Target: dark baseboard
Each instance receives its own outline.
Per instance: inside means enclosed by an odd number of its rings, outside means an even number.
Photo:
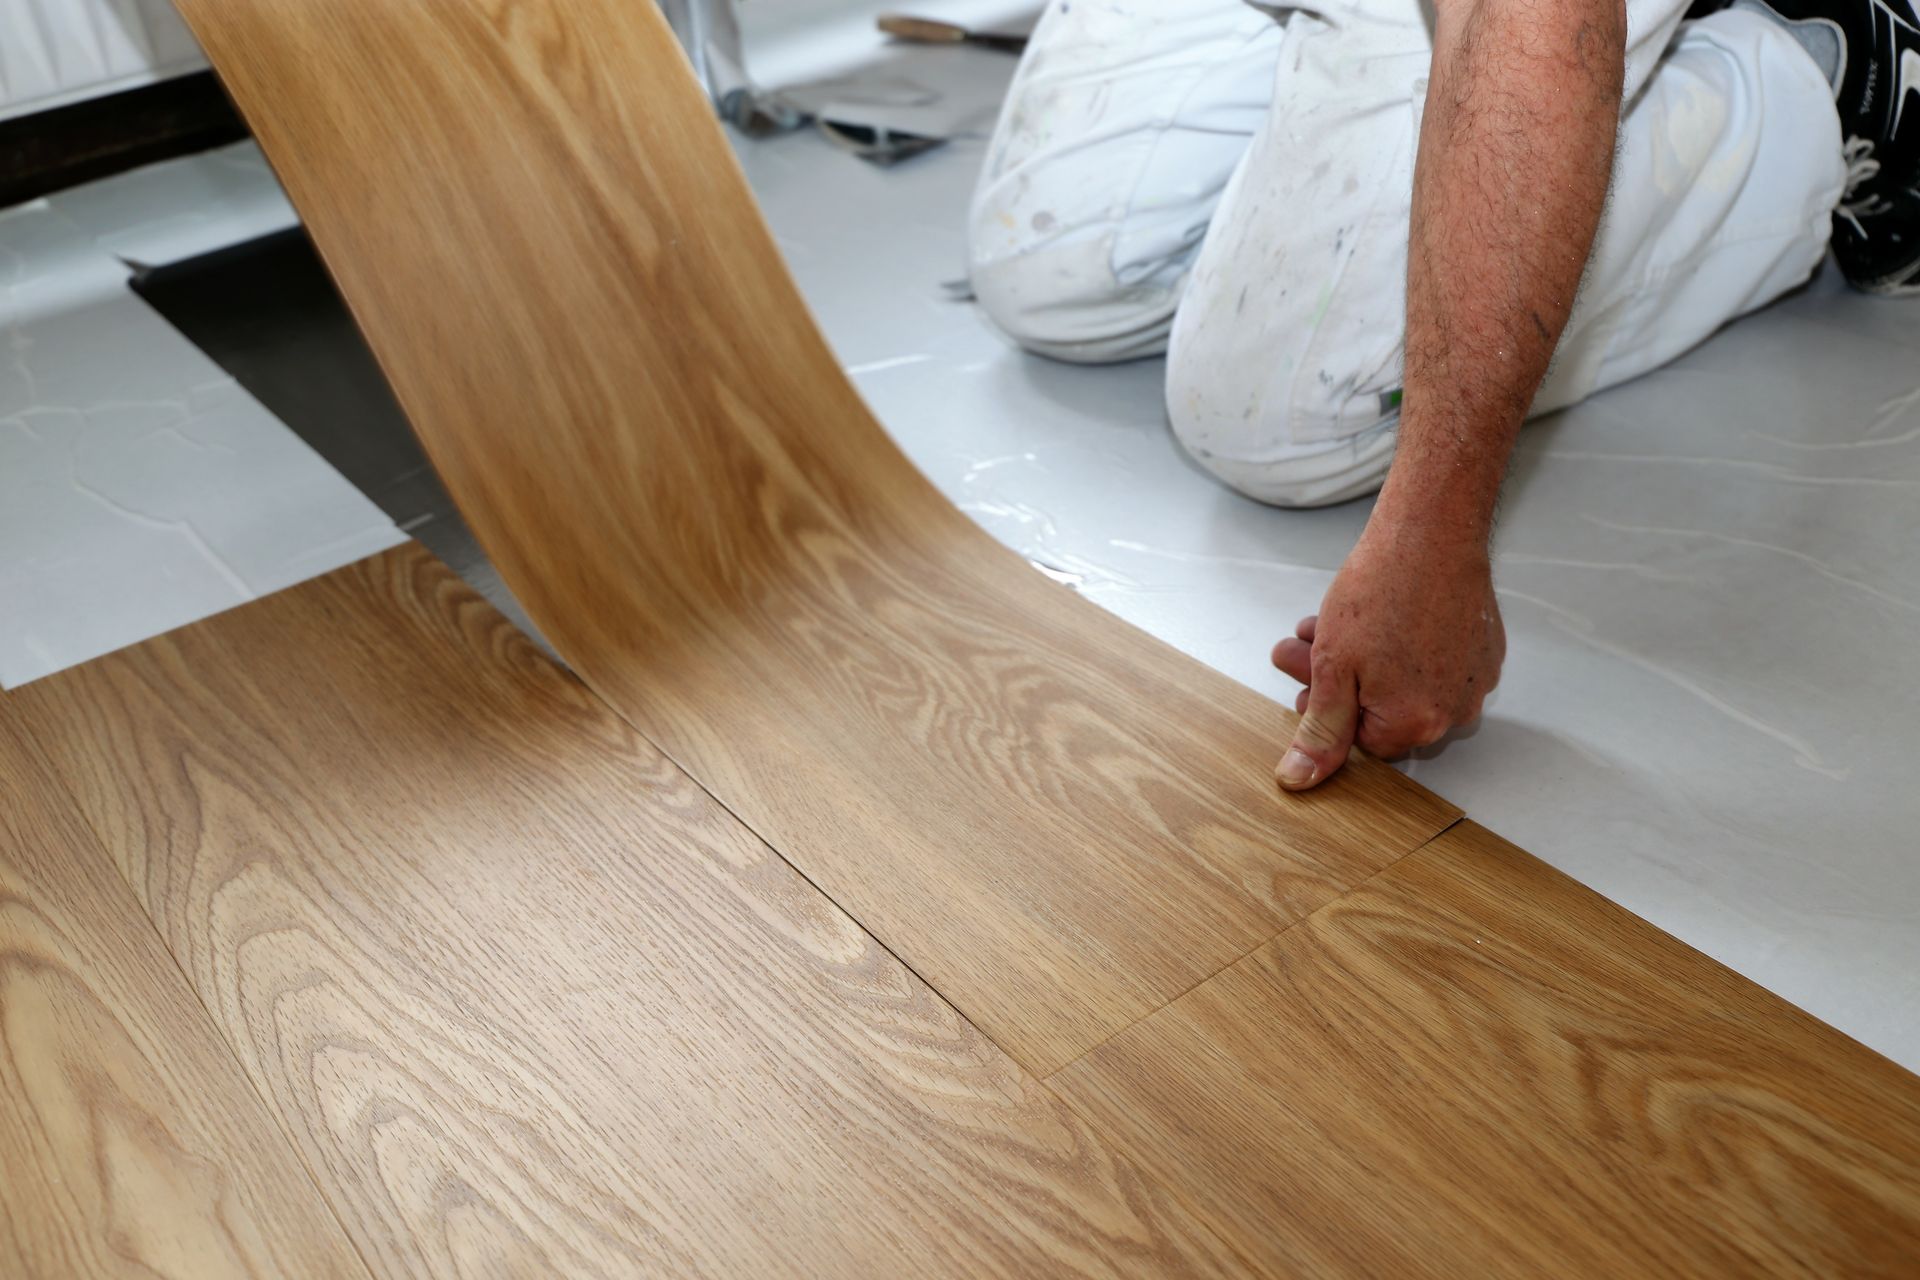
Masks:
[[[211,72],[201,72],[0,122],[0,208],[148,163],[236,141],[247,136],[246,127]]]

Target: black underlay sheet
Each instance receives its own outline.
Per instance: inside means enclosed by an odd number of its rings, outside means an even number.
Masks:
[[[411,535],[426,545],[530,635],[538,635],[468,531],[427,460],[377,364],[303,229],[296,228],[163,266],[137,269],[131,288]]]

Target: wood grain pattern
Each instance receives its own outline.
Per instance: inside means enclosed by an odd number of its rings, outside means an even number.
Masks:
[[[1920,1080],[1469,822],[1461,825],[1048,1082],[1140,1160],[1179,1184],[1218,1229],[1264,1269],[1289,1274],[1484,1276],[1912,1276],[1920,1253]]]
[[[83,1277],[365,1277],[365,1269],[284,1135],[278,1131],[98,841],[71,814],[71,801],[18,738],[0,694],[0,1275],[13,1280],[79,1280]]]
[[[1043,1073],[1074,1057],[1439,831],[1457,812],[1381,765],[1362,760],[1322,792],[1286,797],[1270,777],[1293,714],[1134,630],[1041,576],[966,520],[903,458],[868,413],[807,316],[708,108],[654,6],[623,0],[395,4],[387,0],[186,0],[181,7],[261,139],[462,512],[532,618],[591,686],[1019,1060]]]
[[[6,705],[62,774],[257,1086],[296,1141],[368,1261],[380,1275],[808,1275],[1222,1274],[1236,1264],[1204,1230],[664,758],[427,554],[411,546],[17,691]]]

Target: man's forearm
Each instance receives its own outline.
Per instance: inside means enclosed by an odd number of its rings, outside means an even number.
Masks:
[[[1620,110],[1626,23],[1623,0],[1438,0],[1434,55],[1416,165],[1410,239],[1404,400],[1398,446],[1370,532],[1484,549],[1508,456],[1573,304],[1606,195]]]
[[[1315,786],[1342,767],[1353,744],[1388,757],[1429,744],[1476,717],[1499,676],[1506,643],[1486,552],[1494,508],[1512,445],[1567,319],[1593,240],[1609,181],[1624,71],[1624,0],[1439,0],[1435,48],[1415,170],[1410,240],[1404,391],[1396,457],[1365,532],[1327,591],[1320,612],[1275,646],[1273,662],[1305,685],[1298,704],[1303,714],[1275,772],[1290,790]]]

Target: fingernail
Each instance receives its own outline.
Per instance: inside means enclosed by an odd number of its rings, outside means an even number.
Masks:
[[[1277,775],[1281,784],[1290,787],[1308,786],[1313,780],[1316,772],[1316,767],[1311,757],[1297,747],[1288,750],[1279,764]]]

